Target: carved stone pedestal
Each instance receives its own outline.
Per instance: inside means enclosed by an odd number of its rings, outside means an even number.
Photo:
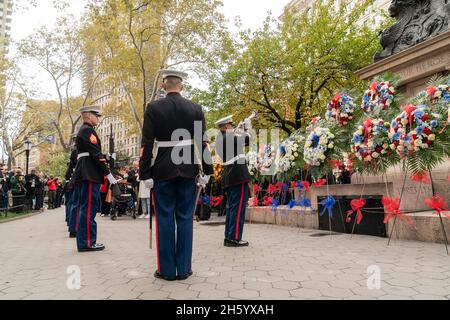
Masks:
[[[404,98],[408,99],[416,95],[421,91],[426,88],[426,84],[433,75],[445,75],[449,73],[450,69],[450,30],[387,58],[362,69],[355,73],[363,80],[369,80],[388,71],[400,75],[402,78],[399,85],[399,89]]]

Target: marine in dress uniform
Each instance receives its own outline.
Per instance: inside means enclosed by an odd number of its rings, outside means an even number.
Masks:
[[[77,161],[73,177],[73,181],[75,185],[74,198],[77,201],[76,210],[78,214],[77,225],[77,243],[78,251],[82,252],[89,251],[98,251],[103,250],[105,246],[97,243],[97,226],[95,220],[96,215],[101,203],[99,189],[106,175],[111,184],[117,184],[116,180],[109,171],[105,155],[102,154],[101,142],[94,128],[99,124],[99,119],[101,116],[99,106],[88,106],[80,109],[84,122],[79,131],[76,138]]]
[[[66,184],[65,191],[65,201],[66,219],[67,225],[69,228],[69,234],[70,232],[70,215],[72,203],[73,187],[73,183],[71,183],[71,179],[73,175],[74,170],[76,166],[77,158],[77,152],[75,147],[75,143],[76,133],[72,137],[72,148],[67,166],[67,169],[65,175]]]
[[[193,217],[196,199],[196,176],[199,184],[205,186],[213,172],[211,159],[207,151],[208,160],[202,157],[201,161],[204,174],[199,176],[200,171],[200,158],[194,162],[195,154],[203,154],[207,144],[203,142],[203,135],[206,130],[205,118],[201,106],[183,98],[180,94],[183,88],[183,80],[187,75],[178,71],[162,70],[163,80],[163,88],[167,94],[166,98],[150,103],[145,113],[140,164],[140,178],[150,190],[154,185],[153,200],[155,211],[157,261],[158,267],[154,277],[170,281],[186,279],[192,274],[191,262],[192,258],[193,236]],[[178,129],[184,129],[190,136],[181,140],[171,135]],[[201,137],[194,138],[194,122],[202,123]],[[175,161],[171,154],[182,155],[191,155],[187,161]]]
[[[227,200],[226,209],[226,220],[224,246],[234,247],[249,246],[248,242],[242,240],[243,229],[245,220],[246,208],[249,196],[249,184],[251,177],[245,159],[245,146],[249,146],[250,136],[246,133],[240,136],[234,132],[232,124],[232,115],[215,122],[221,131],[216,141],[216,149],[217,153],[221,158],[224,164],[222,176],[222,186],[225,192]]]

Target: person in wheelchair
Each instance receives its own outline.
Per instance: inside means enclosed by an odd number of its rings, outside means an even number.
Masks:
[[[111,220],[117,220],[117,218],[126,215],[130,215],[134,219],[136,219],[136,215],[137,211],[135,199],[135,193],[131,184],[129,184],[124,176],[118,175],[119,180],[118,181],[118,189],[120,190],[120,194],[113,194],[111,206]]]

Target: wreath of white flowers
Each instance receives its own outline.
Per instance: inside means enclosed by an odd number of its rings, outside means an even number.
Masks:
[[[259,165],[260,167],[259,161],[259,157],[257,152],[251,151],[247,154],[247,164],[250,175],[255,176],[259,171]]]
[[[285,141],[280,145],[280,149],[276,158],[277,170],[278,173],[283,173],[287,172],[295,167],[295,163],[299,157],[301,153],[301,143],[306,139],[302,135],[294,133]]]
[[[306,163],[312,166],[320,166],[326,160],[328,151],[334,148],[334,144],[333,140],[335,137],[328,128],[317,127],[310,133],[306,140],[304,150],[304,159]]]

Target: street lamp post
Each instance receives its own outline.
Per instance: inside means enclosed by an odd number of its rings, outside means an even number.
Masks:
[[[33,142],[29,141],[28,137],[27,137],[24,143],[25,150],[26,154],[26,175],[28,175],[29,167],[29,160],[30,152],[32,147],[32,143]]]

